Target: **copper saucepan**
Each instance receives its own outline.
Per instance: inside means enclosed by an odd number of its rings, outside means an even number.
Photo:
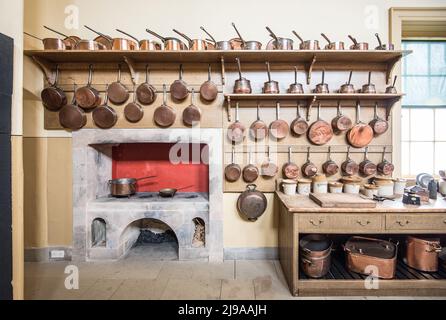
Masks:
[[[24,32],[24,34],[35,39],[42,41],[44,48],[44,50],[66,50],[66,46],[63,40],[62,40],[58,38],[43,38],[43,39],[26,32]]]
[[[212,49],[221,50],[233,50],[233,47],[231,41],[216,41],[214,37],[207,31],[201,25],[200,29],[205,32],[210,39],[206,39],[209,41],[209,40],[214,43],[214,48]]]
[[[304,41],[297,32],[293,30],[292,32],[301,42],[299,46],[299,49],[302,50],[320,50],[319,43],[319,41],[317,40],[306,40]]]
[[[232,25],[239,37],[239,38],[241,41],[242,42],[241,49],[246,50],[261,50],[262,46],[262,43],[258,41],[253,40],[249,41],[245,41],[242,37],[235,25],[233,22]]]
[[[56,30],[51,28],[47,26],[44,26],[44,28],[50,31],[59,35],[60,35],[64,37],[63,43],[64,42],[67,51],[68,50],[73,50],[81,39],[77,36],[69,36]]]
[[[109,36],[95,30],[85,25],[86,28],[91,31],[99,35],[98,36],[98,37],[93,40],[99,42],[106,46],[108,50],[128,51],[129,50],[139,50],[139,44],[136,42],[132,40],[121,38],[113,38]]]
[[[273,39],[267,45],[266,49],[269,50],[293,50],[293,45],[294,41],[292,39],[288,38],[284,38],[276,36],[272,30],[267,26],[266,27],[266,28],[269,33],[269,34]]]
[[[139,45],[139,50],[144,51],[155,51],[160,50],[162,49],[161,44],[161,43],[154,41],[146,39],[140,40],[137,38],[126,32],[119,29],[116,29],[116,31],[125,35],[131,38],[136,41]]]
[[[356,39],[350,35],[347,36],[352,40],[353,44],[350,47],[351,50],[368,50],[368,43],[364,42],[360,42],[358,43]]]
[[[333,42],[323,33],[321,33],[321,36],[329,43],[323,48],[326,50],[344,50],[344,42],[340,41],[337,41]]]
[[[189,44],[189,50],[194,51],[210,50],[214,48],[214,47],[211,42],[201,39],[192,39],[183,33],[175,29],[173,29],[173,31],[185,39],[186,39]]]
[[[153,31],[148,29],[146,29],[146,33],[147,32],[158,38],[163,42],[164,46],[164,50],[171,51],[188,50],[188,48],[186,44],[179,39],[178,38],[170,37],[164,37]]]

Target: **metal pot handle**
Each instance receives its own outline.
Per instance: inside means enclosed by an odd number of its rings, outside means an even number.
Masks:
[[[312,265],[313,264],[310,260],[302,258],[301,261],[302,263]]]
[[[426,252],[434,252],[438,253],[442,252],[442,248],[441,245],[440,245],[436,243],[433,243],[428,246],[430,246],[430,250],[426,250]]]
[[[247,187],[247,191],[255,191],[257,187],[257,185],[255,184],[248,184]]]

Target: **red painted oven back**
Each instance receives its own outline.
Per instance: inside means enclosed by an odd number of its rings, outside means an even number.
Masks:
[[[178,192],[208,192],[209,188],[209,170],[208,163],[207,146],[202,144],[187,144],[181,145],[183,151],[178,151],[179,148],[178,144],[164,143],[128,143],[113,147],[112,154],[112,175],[113,179],[122,178],[137,178],[154,175],[158,177],[145,180],[139,181],[137,187],[137,192],[157,192],[163,188],[176,188],[189,187]],[[181,157],[181,162],[177,164],[173,163],[169,160],[169,155],[172,147],[177,151],[177,155]],[[175,161],[179,160],[176,156]]]

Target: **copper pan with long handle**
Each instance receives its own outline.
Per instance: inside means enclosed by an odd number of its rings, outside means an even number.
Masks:
[[[294,180],[298,178],[299,174],[299,169],[298,165],[293,162],[292,159],[292,149],[291,145],[288,149],[288,162],[283,165],[282,170],[283,175],[288,179],[292,179]]]
[[[163,104],[155,110],[154,115],[154,120],[157,125],[161,127],[169,127],[174,124],[174,123],[176,119],[176,112],[171,106],[167,105],[167,88],[165,84],[163,86]]]
[[[69,36],[61,32],[49,27],[44,25],[44,28],[50,31],[59,35],[63,36],[64,38],[63,42],[64,42],[67,51],[68,50],[73,50],[81,40],[81,38],[77,36]]]
[[[251,137],[258,141],[265,139],[266,136],[267,138],[268,132],[268,127],[265,122],[261,120],[260,115],[260,104],[261,103],[257,102],[257,116],[256,121],[252,123],[250,127],[250,131]]]
[[[323,145],[329,142],[332,138],[334,133],[332,128],[330,124],[324,120],[322,120],[320,114],[321,108],[321,104],[319,101],[318,105],[318,109],[317,114],[318,112],[317,121],[312,123],[308,131],[308,138],[310,142],[316,145]]]
[[[228,182],[233,182],[238,181],[242,173],[242,169],[239,165],[235,163],[235,150],[233,146],[231,156],[231,164],[227,165],[225,168],[225,177]]]
[[[50,84],[50,86],[42,90],[41,95],[42,102],[45,108],[50,111],[56,111],[60,110],[63,106],[67,104],[67,99],[66,95],[63,90],[59,88],[57,84],[59,77],[59,68],[56,64],[55,78],[54,83]]]
[[[248,183],[251,183],[255,181],[259,176],[259,170],[255,164],[253,163],[252,156],[252,150],[249,150],[248,158],[248,165],[246,165],[243,169],[242,176],[243,174],[243,180]]]
[[[120,29],[116,29],[116,31],[125,35],[131,38],[136,41],[139,45],[139,50],[144,51],[157,51],[162,49],[162,47],[160,43],[158,42],[146,39],[140,40],[132,35]]]
[[[288,135],[289,131],[289,127],[288,123],[284,120],[280,118],[280,103],[276,101],[276,120],[275,120],[270,124],[269,131],[270,135],[274,138],[278,140],[285,138]]]
[[[356,112],[356,124],[348,131],[347,135],[347,139],[350,145],[356,148],[363,148],[370,144],[373,138],[374,134],[372,127],[368,124],[361,122],[360,117],[360,105],[357,101]]]
[[[237,101],[235,111],[235,122],[232,123],[228,128],[227,132],[227,136],[230,141],[234,143],[239,143],[243,141],[245,137],[245,131],[246,129],[244,125],[240,122],[239,117],[239,104]]]
[[[162,41],[164,46],[164,50],[169,51],[189,50],[186,44],[179,39],[178,38],[170,37],[164,37],[153,31],[148,29],[146,29],[146,33],[147,32],[158,38]]]

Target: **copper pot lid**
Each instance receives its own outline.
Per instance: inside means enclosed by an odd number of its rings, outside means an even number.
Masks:
[[[345,246],[346,251],[356,254],[378,258],[385,259],[392,259],[396,256],[397,246],[393,243],[389,241],[378,239],[369,238],[361,237],[351,237],[347,242]]]

